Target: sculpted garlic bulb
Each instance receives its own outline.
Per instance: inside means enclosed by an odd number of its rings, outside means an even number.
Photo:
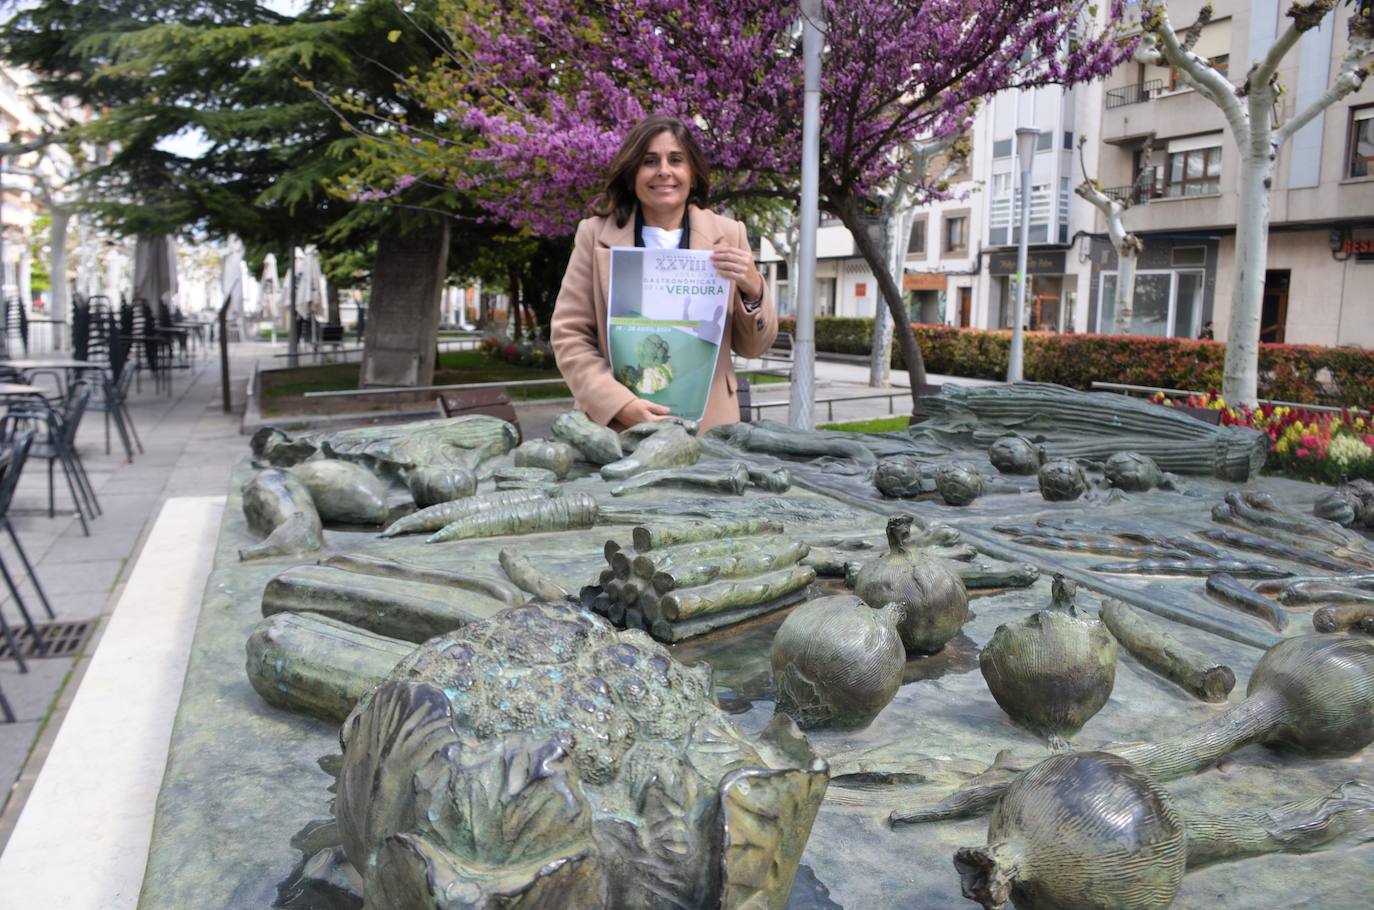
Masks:
[[[894,603],[876,611],[853,595],[838,595],[809,601],[796,608],[777,631],[771,647],[771,665],[777,696],[777,710],[791,716],[802,729],[817,727],[855,728],[865,726],[892,700],[900,686],[906,657],[897,628],[905,609]]]
[[[1114,686],[1117,655],[1117,643],[1103,624],[1080,613],[1074,603],[1075,584],[1056,575],[1053,585],[1053,601],[1048,610],[1038,611],[1017,624],[1001,624],[980,654],[980,669],[996,702],[1017,724],[1052,739],[1070,737],[1106,704]]]
[[[912,523],[911,516],[889,519],[887,526],[889,552],[863,564],[855,580],[855,593],[872,607],[883,607],[890,603],[900,604],[906,611],[898,630],[905,648],[911,652],[934,653],[958,634],[968,616],[968,600],[964,584],[957,572],[941,559],[908,545],[907,539]]]

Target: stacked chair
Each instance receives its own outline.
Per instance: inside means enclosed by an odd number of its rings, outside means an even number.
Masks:
[[[34,437],[31,431],[20,431],[0,447],[0,520],[12,541],[27,574],[50,619],[55,615],[30,562],[8,517],[15,490]],[[22,598],[13,576],[0,558],[0,574],[12,597],[39,653],[46,653],[47,647]],[[4,615],[0,612],[0,633],[16,661],[21,672],[28,672],[21,649]],[[7,703],[0,695],[0,712],[11,722],[15,719]]]
[[[91,397],[90,385],[84,380],[78,380],[68,387],[65,399],[56,405],[39,399],[20,399],[11,403],[9,411],[0,423],[0,437],[10,441],[23,432],[31,432],[35,436],[28,455],[46,459],[48,463],[49,516],[55,516],[55,491],[54,468],[57,463],[61,465],[84,533],[89,536],[88,518],[92,519],[101,514],[99,503],[75,445],[76,434]]]

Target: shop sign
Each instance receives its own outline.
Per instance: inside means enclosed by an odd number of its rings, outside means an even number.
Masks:
[[[1029,251],[1027,259],[1027,270],[1029,274],[1060,275],[1065,274],[1066,250],[1056,251]],[[994,275],[1014,275],[1017,270],[1017,254],[1015,250],[992,253],[990,257],[989,272]]]
[[[946,275],[942,273],[903,273],[903,290],[908,291],[940,291],[946,289]]]

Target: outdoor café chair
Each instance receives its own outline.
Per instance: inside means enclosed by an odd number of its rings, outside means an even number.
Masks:
[[[41,433],[31,448],[30,455],[48,460],[48,492],[50,517],[55,515],[54,464],[61,463],[84,534],[89,537],[88,517],[92,519],[101,514],[100,506],[75,446],[76,434],[90,399],[90,387],[86,381],[80,380],[71,384],[67,399],[60,411],[39,400],[23,399],[12,402],[3,422],[3,437],[10,440],[20,429],[27,428]]]
[[[0,446],[0,521],[5,527],[49,617],[55,615],[29,560],[8,517],[9,509],[22,469],[30,451],[34,436],[31,430],[18,431],[7,444]],[[2,558],[0,558],[0,573],[39,652],[46,653],[46,645],[21,596],[17,585]],[[0,631],[21,672],[27,672],[27,667],[16,639],[2,612],[0,612]]]

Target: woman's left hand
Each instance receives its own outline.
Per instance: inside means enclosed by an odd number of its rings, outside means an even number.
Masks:
[[[756,268],[751,253],[741,249],[730,247],[715,249],[711,256],[713,265],[723,277],[734,281],[743,298],[747,300],[756,300],[761,297],[764,286],[763,278]]]

